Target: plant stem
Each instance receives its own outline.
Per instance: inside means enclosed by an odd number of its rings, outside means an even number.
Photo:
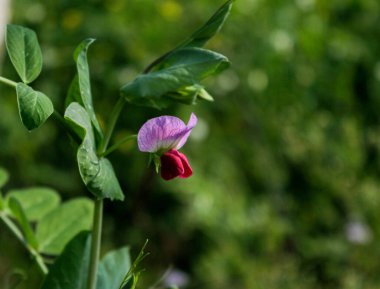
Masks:
[[[123,138],[115,144],[113,145],[103,153],[100,154],[101,158],[102,157],[106,156],[115,150],[119,147],[124,143],[130,140],[138,138],[137,137],[137,135],[129,135]]]
[[[95,204],[93,220],[93,225],[91,245],[91,250],[89,270],[88,278],[87,289],[95,289],[97,280],[97,273],[100,253],[101,239],[102,226],[103,210],[103,199],[95,199]],[[120,97],[114,107],[111,113],[104,139],[100,145],[98,149],[98,154],[103,155],[106,151],[114,130],[116,124],[124,105],[126,101],[123,97]]]
[[[34,258],[38,266],[43,274],[46,275],[48,274],[48,269],[44,263],[42,258],[40,254],[33,248],[26,243],[23,235],[16,225],[14,224],[12,220],[2,213],[0,213],[0,217],[10,230],[16,237],[26,248]]]
[[[104,153],[106,151],[111,138],[116,124],[119,118],[121,112],[123,108],[126,101],[122,95],[118,100],[113,109],[111,113],[104,139],[100,146],[98,151],[100,155]]]
[[[6,78],[0,76],[0,82],[4,83],[5,84],[14,88],[17,86],[17,83],[13,81]]]
[[[100,251],[101,238],[102,226],[103,204],[103,199],[96,199],[95,202],[94,214],[93,223],[93,227],[91,245],[90,265],[88,278],[87,289],[96,289],[97,273]]]

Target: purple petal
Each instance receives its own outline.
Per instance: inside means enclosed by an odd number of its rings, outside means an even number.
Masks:
[[[141,128],[138,133],[138,146],[140,151],[147,152],[156,152],[160,150],[169,150],[175,148],[182,147],[186,141],[191,130],[195,125],[197,120],[195,115],[193,113],[187,126],[183,121],[176,117],[172,116],[163,116],[154,118],[147,121]]]
[[[194,128],[197,123],[197,118],[195,114],[193,113],[192,113],[188,122],[187,126],[187,130],[186,132],[179,141],[177,145],[176,144],[176,149],[179,150],[186,142],[190,134],[192,129]]]

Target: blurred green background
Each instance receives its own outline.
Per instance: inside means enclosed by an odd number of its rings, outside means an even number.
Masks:
[[[144,261],[140,288],[149,288],[170,266],[175,269],[169,277],[178,279],[187,288],[230,289],[238,288],[257,289],[272,288],[291,289],[316,288],[375,289],[380,287],[380,116],[380,3],[376,0],[237,0],[230,16],[222,30],[206,47],[229,56],[233,66],[218,77],[208,81],[209,90],[217,100],[213,103],[199,103],[196,107],[174,106],[160,112],[140,107],[129,106],[124,110],[115,139],[136,132],[146,119],[163,114],[177,115],[186,121],[193,110],[200,119],[184,149],[194,170],[193,178],[164,182],[147,166],[148,156],[137,151],[135,144],[129,142],[111,156],[126,196],[125,202],[107,202],[104,229],[104,251],[127,244],[131,245],[133,257],[137,254],[145,239],[150,238],[148,249],[152,254]],[[94,37],[98,41],[90,48],[89,57],[95,105],[101,119],[105,120],[118,96],[119,87],[132,79],[151,61],[174,46],[198,27],[222,4],[222,0],[136,0],[38,1],[12,0],[12,23],[28,26],[38,33],[44,56],[44,70],[33,86],[52,98],[58,110],[62,111],[67,88],[75,72],[72,52],[83,38]],[[74,149],[67,137],[52,119],[39,130],[28,133],[19,120],[14,90],[0,85],[0,165],[9,170],[12,176],[7,188],[47,185],[58,189],[64,198],[87,194],[77,172]],[[6,280],[14,264],[25,269],[32,263],[25,252],[0,224],[0,280]],[[1,75],[18,80],[8,58],[4,54]]]

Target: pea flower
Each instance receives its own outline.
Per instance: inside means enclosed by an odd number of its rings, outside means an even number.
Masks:
[[[192,130],[195,126],[197,122],[197,118],[194,113],[192,113],[187,125],[179,118],[172,116],[162,116],[151,119],[144,123],[140,130],[139,130],[137,138],[139,150],[143,152],[148,152],[153,154],[153,158],[157,166],[161,168],[161,177],[165,180],[170,180],[177,177],[184,178],[189,178],[192,174],[192,169],[188,161],[186,156],[178,151],[186,142]]]

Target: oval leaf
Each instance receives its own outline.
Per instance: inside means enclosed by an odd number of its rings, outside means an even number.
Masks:
[[[47,96],[40,92],[34,90],[27,85],[22,83],[18,83],[16,87],[17,98],[18,102],[19,113],[23,124],[28,130],[32,130],[42,125],[49,117],[54,111],[53,105],[51,101]]]
[[[46,277],[42,286],[42,289],[86,289],[89,264],[90,260],[90,249],[91,237],[89,232],[82,232],[77,235],[68,243],[63,252],[57,259],[52,267],[50,268],[49,273]]]
[[[6,34],[6,45],[9,56],[18,74],[24,83],[28,84],[37,78],[40,73],[42,69],[42,55],[40,47],[35,32],[32,30],[21,26],[15,25],[7,25]]]
[[[229,63],[227,58],[220,54],[208,50],[197,48],[183,48],[174,52],[152,72],[147,74],[143,74],[139,76],[132,82],[122,87],[121,92],[128,101],[136,104],[156,107],[158,108],[165,107],[172,96],[176,95],[171,99],[176,101],[185,102],[189,95],[195,95],[194,91],[186,92],[181,99],[181,93],[185,92],[187,87],[200,87],[200,81],[207,77],[218,73],[228,67]]]
[[[58,193],[54,190],[49,188],[41,187],[34,187],[36,188],[31,188],[15,190],[11,190],[7,195],[7,200],[12,197],[18,200],[22,207],[28,220],[31,222],[40,220],[44,216],[58,206],[60,202],[60,197]]]
[[[96,153],[95,139],[94,136],[90,118],[86,110],[76,102],[72,102],[66,110],[65,114],[65,118],[69,124],[82,140],[77,152],[77,160],[80,173],[82,179],[89,191],[99,198],[106,198],[119,200],[123,200],[124,196],[114,171],[111,163],[105,158],[99,158]]]
[[[81,231],[90,229],[92,224],[93,207],[93,203],[90,199],[84,198],[78,198],[73,200],[72,200],[65,203],[61,206],[55,209],[43,217],[37,225],[36,231],[36,235],[39,245],[39,251],[43,253],[54,255],[60,254],[67,243],[77,234]]]

